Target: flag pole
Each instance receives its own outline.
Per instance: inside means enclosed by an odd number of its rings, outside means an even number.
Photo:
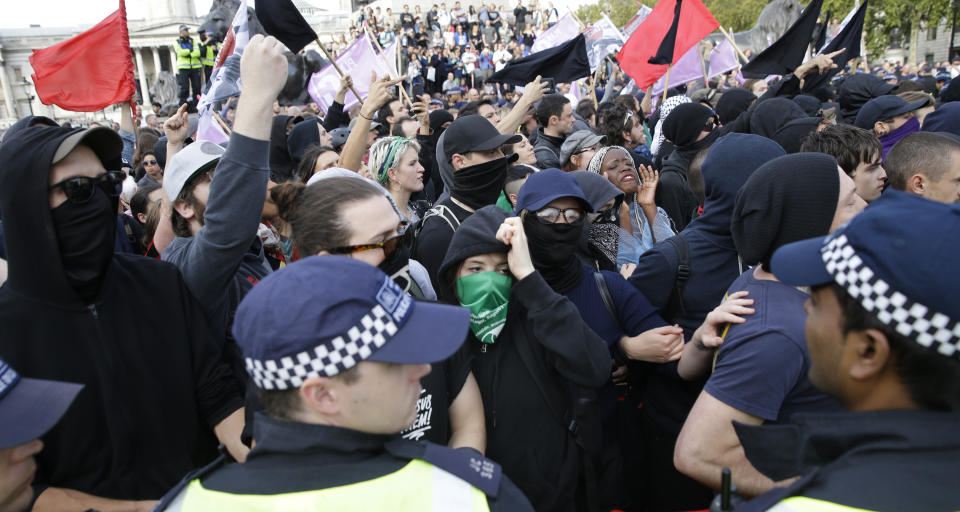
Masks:
[[[662,92],[661,104],[666,100],[669,87],[669,82],[670,72],[673,65],[669,65],[665,76],[663,94]]]
[[[591,96],[596,110],[598,107],[598,102],[596,94],[596,89],[594,81],[592,76],[588,78],[588,87],[590,88]]]
[[[316,41],[318,45],[326,57],[333,66],[334,68],[343,79],[347,76],[345,74],[342,70],[338,65],[335,60],[329,53],[325,47],[320,41],[318,37],[315,41]],[[350,91],[354,94],[358,101],[361,107],[363,106],[363,100],[361,96],[351,84],[349,87]]]
[[[733,38],[722,26],[718,26],[719,29],[727,40],[729,41],[735,50],[739,55],[745,62],[749,62],[749,60],[742,50],[738,47]]]
[[[383,49],[377,40],[372,34],[368,26],[364,27],[364,28],[368,36],[373,43],[378,53],[378,57],[387,65],[389,73],[389,65],[386,61],[386,57],[382,55]],[[406,93],[402,85],[398,84],[398,90],[399,90],[401,99],[407,102],[408,106],[412,107],[412,102],[410,98]],[[397,71],[399,74],[399,64],[397,67]],[[390,76],[393,80],[396,77]],[[397,48],[399,48],[398,44]]]
[[[703,81],[705,87],[709,88],[708,81],[708,75],[707,68],[700,43],[697,43],[697,53],[699,61],[703,75]]]

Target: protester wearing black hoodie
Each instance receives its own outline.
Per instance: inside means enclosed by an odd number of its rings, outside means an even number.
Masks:
[[[212,460],[217,453],[212,427],[228,427],[241,418],[241,391],[229,367],[222,363],[220,344],[212,337],[200,308],[175,266],[152,259],[112,252],[118,199],[116,188],[105,183],[91,187],[89,198],[63,199],[62,186],[48,192],[50,182],[77,176],[102,176],[106,169],[118,169],[122,141],[113,131],[102,127],[85,133],[64,128],[33,127],[5,139],[0,148],[0,208],[4,217],[10,278],[0,290],[0,356],[28,377],[73,381],[85,386],[59,424],[42,438],[45,448],[37,457],[38,467],[33,485],[39,500],[52,509],[66,509],[68,498],[75,509],[102,508],[90,495],[117,500],[157,500],[187,472]],[[80,491],[70,498],[56,487]],[[235,446],[232,436],[220,438]]]
[[[686,103],[677,106],[664,121],[663,126],[665,138],[675,145],[676,149],[664,160],[660,173],[660,179],[656,192],[656,204],[663,209],[672,220],[677,231],[682,230],[695,216],[699,205],[696,195],[692,192],[687,179],[687,172],[690,162],[696,153],[712,144],[719,134],[716,123],[716,115],[708,107],[695,103]]]
[[[299,116],[278,115],[273,117],[272,121],[270,139],[270,157],[269,161],[271,173],[271,180],[278,183],[289,179],[293,173],[293,161],[290,156],[287,144],[287,137],[293,126],[304,119]]]
[[[642,255],[630,280],[660,311],[662,317],[684,328],[685,339],[689,340],[711,310],[721,302],[728,287],[744,271],[729,229],[737,192],[759,166],[786,153],[776,143],[761,136],[735,133],[722,136],[711,147],[702,166],[705,191],[704,213],[677,235],[678,242],[687,246],[689,276],[684,284],[682,296],[676,297],[674,293],[680,255],[672,242],[662,241]],[[710,490],[676,471],[673,465],[673,444],[704,382],[686,382],[678,376],[676,362],[665,365],[644,364],[637,367],[639,379],[634,381],[639,389],[644,389],[642,416],[647,465],[649,506],[654,510],[688,510],[705,507],[713,496]]]
[[[444,284],[440,294],[455,304],[461,301],[457,279],[464,261],[474,256],[491,254],[499,257],[502,266],[509,250],[510,274],[514,279],[507,293],[505,324],[492,341],[480,342],[472,325],[478,316],[471,311],[471,332],[466,342],[474,351],[474,369],[483,399],[487,428],[487,455],[501,464],[504,472],[517,484],[538,511],[565,511],[584,510],[584,495],[578,485],[581,474],[577,441],[572,422],[578,387],[597,388],[608,379],[610,360],[605,342],[587,326],[570,300],[552,290],[539,271],[534,270],[525,236],[514,234],[509,247],[497,239],[497,233],[509,215],[493,204],[480,209],[464,221],[452,239],[440,272]],[[514,219],[513,232],[522,231],[521,224]]]

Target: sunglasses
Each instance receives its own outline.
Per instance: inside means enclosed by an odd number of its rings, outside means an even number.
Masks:
[[[158,165],[158,161],[156,160],[144,160],[143,163],[143,165],[148,166]]]
[[[109,195],[114,196],[118,194],[117,188],[121,185],[125,178],[125,174],[121,171],[108,171],[95,177],[79,176],[68,178],[49,187],[50,192],[57,188],[61,188],[68,200],[79,203],[84,202],[93,197],[96,186],[100,186],[102,190]]]
[[[711,119],[708,119],[704,126],[703,131],[707,132],[711,132],[715,129],[716,125],[716,120],[713,118],[709,118]]]
[[[336,248],[328,249],[328,253],[335,254],[346,255],[376,249],[382,249],[385,257],[389,257],[396,249],[402,240],[404,240],[404,235],[398,235],[381,242],[344,246]]]
[[[585,211],[581,208],[574,208],[560,209],[552,207],[545,207],[535,213],[536,218],[541,222],[547,224],[552,224],[557,222],[562,216],[568,224],[579,224],[585,221]]]
[[[631,110],[627,110],[626,113],[622,129],[625,130],[632,128],[632,124],[631,121],[634,115],[634,114]]]

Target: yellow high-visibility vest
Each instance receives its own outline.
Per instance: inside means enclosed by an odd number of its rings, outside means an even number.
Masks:
[[[489,507],[484,493],[458,477],[425,461],[414,459],[402,468],[392,473],[366,481],[324,489],[267,495],[234,494],[206,489],[198,479],[191,481],[166,510],[186,512],[205,511],[258,512],[271,512],[283,510],[312,511],[366,512],[371,510],[410,511],[489,511]]]

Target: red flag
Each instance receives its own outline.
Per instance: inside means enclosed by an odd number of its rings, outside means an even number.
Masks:
[[[47,48],[35,50],[29,59],[34,71],[32,77],[38,96],[43,104],[56,105],[65,110],[84,112],[93,112],[101,110],[110,105],[130,100],[135,91],[135,87],[132,57],[130,48],[124,1],[120,0],[119,9],[92,28],[72,38]]]
[[[674,21],[677,0],[660,0],[640,26],[633,32],[618,54],[617,59],[620,66],[637,84],[642,90],[647,88],[667,72],[668,64],[650,64],[647,60],[655,55]],[[719,23],[700,0],[682,0],[673,53],[673,59],[678,59],[707,35],[719,27]]]

